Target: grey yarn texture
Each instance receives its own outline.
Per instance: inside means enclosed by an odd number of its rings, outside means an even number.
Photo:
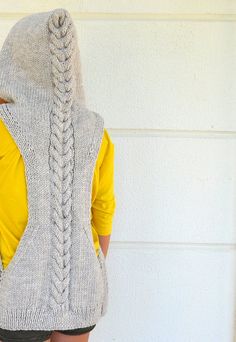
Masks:
[[[0,105],[0,116],[14,139],[23,157],[25,169],[28,205],[28,222],[13,257],[4,270],[0,259],[0,327],[9,330],[39,330],[72,329],[90,326],[97,323],[101,317],[106,314],[108,305],[108,281],[105,257],[100,247],[98,257],[94,247],[91,225],[91,195],[94,170],[104,131],[104,120],[100,114],[86,108],[81,71],[80,56],[76,30],[69,12],[61,7],[50,11],[33,14],[22,18],[10,29],[0,52],[0,97],[5,98],[9,103]]]

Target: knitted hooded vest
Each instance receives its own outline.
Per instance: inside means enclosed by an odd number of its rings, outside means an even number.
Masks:
[[[58,8],[51,11],[38,13],[24,17],[13,26],[6,38],[0,52],[0,96],[9,102],[0,106],[0,116],[17,144],[24,161],[28,201],[28,221],[13,257],[4,270],[0,261],[0,327],[9,330],[39,330],[72,329],[90,326],[96,323],[107,311],[108,288],[105,257],[100,247],[98,257],[94,248],[91,226],[91,197],[93,173],[103,135],[104,121],[100,114],[86,108],[83,90],[76,30],[68,11],[62,8]]]

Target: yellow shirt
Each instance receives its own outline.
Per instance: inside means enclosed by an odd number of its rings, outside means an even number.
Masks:
[[[16,144],[4,123],[0,119],[0,253],[4,269],[7,266],[14,254],[26,226],[28,218],[27,189],[24,161]],[[114,146],[106,129],[104,127],[104,133],[94,172],[92,188],[91,213],[91,226],[95,250],[98,255],[99,239],[98,235],[110,235],[112,231],[112,220],[116,204],[114,193]]]

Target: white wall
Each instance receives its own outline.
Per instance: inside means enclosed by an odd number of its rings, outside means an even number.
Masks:
[[[48,10],[58,7],[66,7],[71,13],[77,26],[81,55],[83,76],[88,107],[102,114],[115,146],[115,186],[117,205],[107,263],[110,291],[109,311],[91,334],[90,342],[234,342],[235,327],[236,257],[235,253],[236,235],[236,22],[236,2],[223,0],[196,1],[192,0],[166,1],[143,0],[129,1],[92,0],[80,1],[8,1],[0,3],[0,44],[14,22],[28,13]]]

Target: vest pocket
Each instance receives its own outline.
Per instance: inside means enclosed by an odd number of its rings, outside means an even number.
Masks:
[[[101,272],[102,282],[102,303],[101,314],[102,316],[106,314],[108,305],[109,289],[108,281],[108,277],[106,265],[106,259],[100,246],[99,249],[98,255],[97,255],[95,250],[93,241],[92,236],[92,232],[89,237],[88,234],[84,226],[83,230],[87,240],[88,244],[93,251],[93,253],[95,257]]]
[[[106,314],[108,305],[109,289],[108,281],[108,277],[107,273],[105,256],[104,255],[101,248],[99,248],[98,258],[101,269],[103,282],[103,300],[102,304],[101,315],[103,316]]]
[[[83,227],[83,231],[86,237],[86,239],[90,248],[90,250],[91,248],[96,259],[100,266],[100,264],[99,259],[97,255],[93,240],[92,231],[91,231],[88,233],[85,227]]]

